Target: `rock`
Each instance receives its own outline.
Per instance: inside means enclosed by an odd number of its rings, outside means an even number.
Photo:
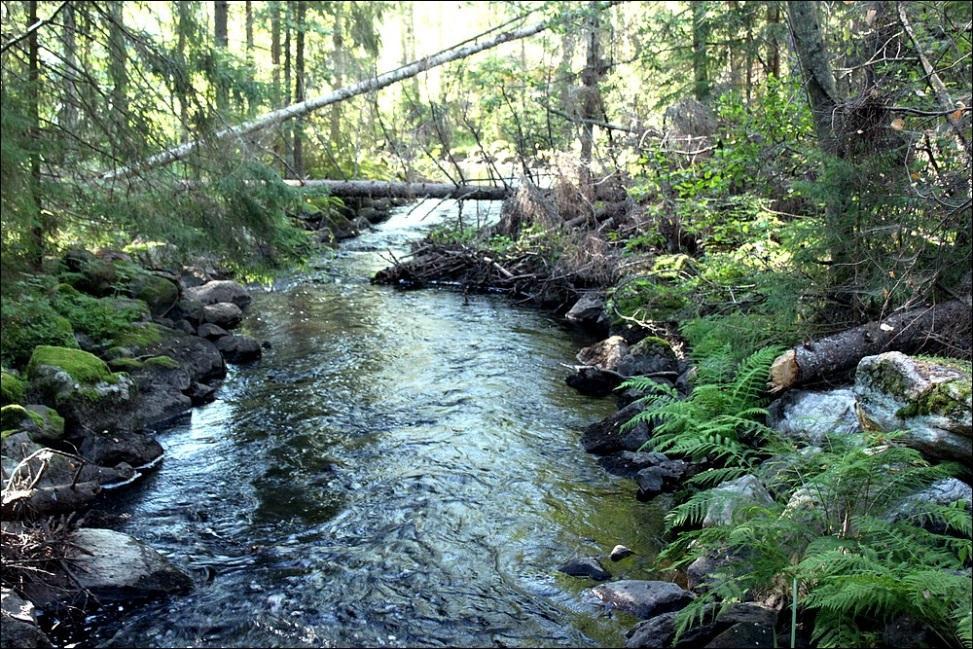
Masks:
[[[708,527],[731,524],[736,513],[742,509],[752,505],[769,505],[774,501],[764,486],[754,475],[746,475],[737,479],[723,483],[710,491],[713,497],[706,505],[706,513],[702,523],[703,527]]]
[[[226,366],[222,355],[213,343],[209,341],[194,335],[186,335],[175,330],[163,330],[160,340],[153,342],[139,350],[140,355],[150,355],[167,356],[175,360],[183,369],[187,371],[191,382],[207,382],[211,379],[222,378],[226,373]]]
[[[177,320],[185,320],[191,325],[197,325],[201,323],[203,319],[203,312],[204,306],[202,302],[197,299],[187,295],[183,295],[169,314],[172,319]],[[186,333],[194,333],[194,331],[190,331]]]
[[[691,590],[696,590],[701,587],[709,585],[713,580],[714,575],[721,571],[731,563],[732,559],[726,552],[712,552],[700,556],[686,567],[687,587]]]
[[[683,460],[671,460],[667,458],[654,466],[640,470],[636,476],[636,481],[639,487],[638,499],[645,500],[661,493],[667,489],[679,484],[681,479],[687,474],[688,466]]]
[[[678,373],[678,361],[670,345],[663,339],[653,336],[648,336],[629,348],[628,352],[623,356],[615,370],[625,377],[667,374],[675,379]]]
[[[72,570],[80,586],[90,591],[102,602],[125,601],[135,598],[185,592],[192,588],[192,581],[188,575],[174,566],[160,554],[132,537],[112,530],[95,528],[81,528],[72,532],[71,541],[74,547],[69,549]]]
[[[885,517],[892,522],[906,518],[917,517],[921,520],[924,518],[923,513],[929,505],[946,506],[956,502],[962,502],[968,511],[973,510],[973,487],[966,483],[955,478],[944,478],[934,483],[927,488],[907,497]]]
[[[98,258],[92,253],[83,249],[70,249],[63,258],[63,262],[68,272],[62,279],[79,290],[97,296],[105,296],[114,292],[114,286],[118,278],[113,264],[109,261]]]
[[[640,470],[668,461],[668,457],[661,453],[640,451],[618,451],[600,458],[598,462],[607,471],[615,475],[634,479]]]
[[[44,444],[60,441],[64,437],[65,427],[65,421],[55,410],[43,405],[32,404],[25,407],[17,405],[4,406],[0,411],[0,430],[15,430],[27,432],[33,441]]]
[[[771,648],[776,647],[774,627],[766,625],[742,622],[734,624],[711,640],[705,647],[715,649],[734,649],[743,647],[752,648]]]
[[[626,633],[626,640],[625,645],[626,649],[669,649],[675,636],[676,611],[661,614],[640,622]]]
[[[258,341],[251,337],[242,335],[229,335],[223,337],[216,341],[216,347],[223,355],[226,362],[236,364],[249,362],[261,358],[262,354],[262,348]]]
[[[866,429],[889,432],[900,430],[906,431],[899,440],[932,458],[956,460],[969,464],[973,455],[973,410],[971,406],[971,377],[969,372],[949,361],[937,362],[910,357],[897,351],[863,358],[856,369],[855,388],[861,422]]]
[[[726,609],[717,614],[716,621],[725,624],[750,624],[768,626],[772,628],[777,624],[779,612],[774,609],[755,602],[738,602],[731,605]]]
[[[597,581],[604,581],[611,578],[611,574],[606,571],[597,558],[587,557],[573,559],[560,566],[558,571],[571,576],[580,577],[588,577]]]
[[[239,325],[242,320],[243,316],[241,309],[234,304],[229,302],[222,302],[220,303],[210,304],[203,307],[203,322],[214,324],[225,329],[231,329]]]
[[[603,294],[599,292],[584,293],[565,315],[566,320],[589,331],[604,334],[608,332],[609,320],[605,312],[605,299]]]
[[[801,444],[821,446],[828,435],[838,435],[847,437],[861,433],[862,429],[858,419],[856,397],[852,389],[842,388],[825,392],[793,391],[769,405],[768,425],[786,437]]]
[[[191,376],[175,360],[167,356],[157,356],[146,360],[141,368],[131,373],[139,390],[133,402],[133,416],[129,422],[125,422],[121,427],[134,430],[170,421],[188,411],[192,406],[192,399],[184,393],[192,386]]]
[[[145,433],[135,432],[118,432],[114,433],[104,432],[89,435],[83,438],[79,450],[81,455],[90,462],[103,466],[115,466],[122,462],[135,467],[142,467],[153,462],[163,455],[163,449],[157,441]]]
[[[187,392],[187,396],[189,396],[193,405],[200,405],[214,401],[216,396],[216,388],[212,386],[198,382],[194,382]]]
[[[204,305],[209,305],[228,302],[232,303],[241,309],[245,309],[250,303],[252,298],[247,291],[239,284],[230,280],[214,280],[197,287],[186,288],[186,294],[190,297],[198,300]]]
[[[692,594],[673,583],[662,581],[623,580],[595,587],[589,592],[610,607],[632,613],[642,619],[647,619],[655,615],[681,609],[693,599]]]
[[[157,273],[143,271],[135,275],[126,288],[126,290],[131,296],[143,301],[148,305],[153,316],[159,316],[169,313],[177,304],[180,298],[179,285],[174,281]]]
[[[588,426],[582,433],[582,444],[587,452],[598,455],[606,455],[624,450],[637,451],[647,442],[651,434],[651,428],[647,422],[641,422],[629,429],[623,431],[621,427],[637,414],[643,410],[641,404],[633,403],[602,420]]]
[[[0,624],[0,646],[14,648],[45,648],[53,646],[45,634],[38,628],[35,615],[35,609],[32,603],[24,599],[8,588],[4,587],[0,592],[0,615],[2,615],[2,624]]]
[[[618,561],[634,554],[634,551],[626,546],[620,544],[615,546],[614,546],[610,553],[610,559],[617,562]]]
[[[624,379],[635,376],[652,375],[657,378],[661,375],[671,375],[673,379],[677,376],[678,362],[670,346],[662,339],[649,336],[630,346],[622,336],[615,335],[583,349],[577,355],[577,360],[584,366],[566,380],[568,384],[583,393],[594,396],[604,396],[611,393]]]
[[[215,324],[207,322],[199,326],[195,332],[197,336],[213,341],[215,341],[224,336],[229,335],[229,332]]]
[[[19,377],[5,370],[0,371],[0,406],[23,403],[26,398],[26,393],[27,387],[25,382]]]
[[[620,376],[592,367],[580,367],[572,374],[568,375],[565,379],[566,384],[584,395],[595,397],[601,397],[610,395],[620,383]]]
[[[175,329],[187,334],[192,335],[196,335],[197,330],[189,320],[183,318],[178,320],[175,324]]]

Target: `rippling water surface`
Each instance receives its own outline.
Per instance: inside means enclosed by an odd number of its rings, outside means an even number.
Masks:
[[[581,341],[547,315],[497,298],[431,290],[404,293],[368,284],[370,275],[386,265],[387,250],[401,254],[439,219],[456,217],[455,203],[400,208],[391,220],[315,263],[318,269],[280,281],[275,290],[256,295],[243,329],[274,346],[258,364],[232,369],[215,403],[195,410],[190,421],[159,434],[167,455],[159,470],[122,497],[119,510],[133,515],[120,529],[146,541],[192,572],[198,583],[194,592],[94,621],[93,643],[112,646],[307,646],[362,645],[593,646],[618,643],[625,625],[583,598],[584,581],[555,574],[558,563],[578,554],[605,555],[616,542],[635,548],[639,554],[609,568],[619,577],[646,577],[661,516],[633,499],[632,486],[606,474],[579,446],[579,429],[611,411],[611,403],[579,396],[565,386],[560,362],[570,362]],[[481,217],[497,206],[480,203]]]

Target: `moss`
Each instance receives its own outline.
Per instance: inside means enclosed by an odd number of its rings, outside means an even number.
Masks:
[[[0,371],[0,405],[5,405],[23,402],[26,394],[26,385],[21,379],[6,371]]]
[[[171,330],[155,323],[146,322],[144,323],[137,323],[117,333],[112,339],[112,343],[114,347],[136,348],[145,348],[159,342],[170,333]]]
[[[94,295],[105,295],[111,293],[117,278],[116,271],[112,263],[97,257],[93,254],[83,249],[72,249],[64,256],[64,266],[67,270],[60,274],[61,279],[75,288]]]
[[[113,383],[117,380],[105,362],[93,354],[80,350],[61,347],[43,345],[35,349],[28,365],[28,375],[34,375],[40,366],[50,366],[63,370],[78,383],[84,385],[92,385],[102,382]]]
[[[0,324],[3,334],[0,338],[0,360],[8,366],[21,367],[30,359],[32,351],[37,345],[49,345],[76,348],[77,344],[71,324],[53,308],[49,300],[44,295],[27,293],[17,297],[5,296],[0,305]]]
[[[973,375],[973,363],[970,361],[950,357],[936,356],[918,355],[913,358],[935,365],[943,366],[961,372],[967,376]]]
[[[656,336],[648,336],[637,343],[632,347],[631,352],[636,355],[654,355],[663,354],[674,358],[675,355],[669,343],[665,340]]]
[[[169,356],[163,355],[148,358],[143,364],[170,369],[180,369],[182,366],[176,360]]]
[[[0,430],[0,439],[5,439],[10,436],[18,432],[20,432],[15,429],[11,429],[7,430]]]
[[[120,260],[113,263],[119,280],[119,285],[126,294],[145,302],[154,314],[159,315],[171,308],[179,298],[179,288],[174,282],[150,271],[131,261]]]
[[[100,343],[111,340],[119,332],[128,328],[133,323],[146,319],[149,315],[149,310],[146,304],[141,301],[115,297],[97,298],[85,294],[66,284],[60,284],[52,301],[55,309],[68,320],[75,331],[83,333]]]
[[[43,416],[27,409],[20,405],[8,405],[0,408],[0,428],[5,430],[12,429],[24,429],[23,423],[25,419],[29,419],[36,427],[42,427],[45,422]]]
[[[968,379],[958,379],[938,384],[898,411],[896,415],[901,418],[929,415],[940,415],[948,417],[959,416],[969,410],[969,403],[973,389]]]
[[[134,358],[126,357],[120,357],[109,360],[108,364],[113,371],[132,371],[144,367],[144,363]]]

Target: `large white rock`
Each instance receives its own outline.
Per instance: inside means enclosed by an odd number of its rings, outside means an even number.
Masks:
[[[804,391],[794,391],[775,401],[769,407],[768,425],[784,436],[796,442],[812,446],[821,446],[827,437],[833,435],[851,437],[861,433],[862,429],[857,414],[857,400],[853,389],[842,388],[824,392]]]

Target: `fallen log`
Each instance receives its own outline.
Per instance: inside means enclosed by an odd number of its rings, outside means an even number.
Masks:
[[[367,197],[414,198],[451,198],[471,200],[505,200],[512,192],[511,188],[476,185],[456,185],[449,183],[414,183],[368,180],[285,180],[286,184],[299,188],[326,188],[330,195],[349,198]]]
[[[818,340],[803,343],[785,352],[776,358],[770,370],[769,391],[775,393],[854,368],[862,358],[888,351],[915,351],[936,338],[942,331],[970,318],[970,305],[963,300],[953,300],[938,305],[913,309],[892,315],[880,321],[872,322]]]
[[[15,519],[28,512],[33,514],[50,515],[71,512],[90,504],[101,491],[101,487],[96,480],[74,484],[16,490],[4,490],[0,510],[4,519]]]

